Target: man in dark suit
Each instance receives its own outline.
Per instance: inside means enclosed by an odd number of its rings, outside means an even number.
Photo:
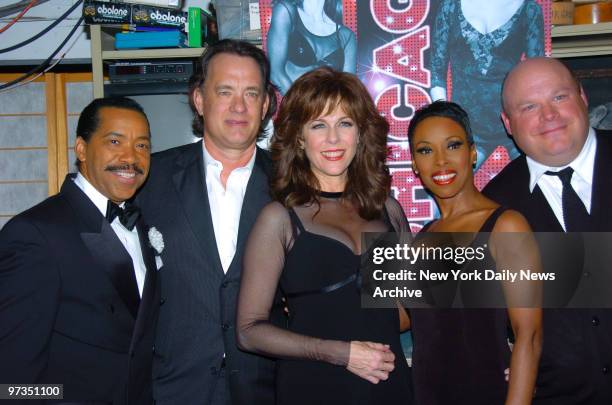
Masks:
[[[488,184],[484,191],[487,196],[522,213],[536,232],[612,231],[612,139],[607,131],[597,131],[589,127],[587,101],[583,88],[560,61],[549,58],[536,58],[523,61],[510,72],[504,82],[502,119],[508,131],[524,154],[512,162]],[[544,309],[544,340],[534,404],[612,404],[612,311],[599,309],[558,309]],[[543,245],[542,252],[544,270],[556,272],[565,283],[561,285],[545,285],[545,303],[562,306],[568,302],[563,296],[569,291],[549,300],[563,286],[584,283],[592,274],[583,267],[584,257],[579,243],[568,247],[553,246],[554,251]],[[581,236],[568,234],[567,239]]]
[[[46,383],[63,384],[63,398],[71,403],[148,404],[152,402],[151,376],[153,337],[159,306],[155,257],[147,233],[153,237],[154,246],[161,250],[159,234],[146,228],[136,207],[126,203],[146,179],[150,161],[150,134],[148,121],[141,107],[130,99],[96,99],[82,111],[78,122],[75,149],[80,173],[67,176],[59,193],[15,217],[5,225],[0,234],[0,383]]]
[[[268,189],[269,158],[267,152],[256,147],[256,141],[275,109],[274,91],[269,79],[269,63],[261,50],[245,42],[224,40],[209,48],[202,56],[201,66],[190,79],[190,103],[194,112],[194,132],[202,141],[172,149],[153,155],[150,177],[136,198],[146,216],[166,237],[167,245],[162,256],[164,266],[160,273],[162,293],[153,369],[154,395],[157,404],[274,404],[274,363],[269,359],[241,351],[237,348],[235,334],[235,317],[244,246],[248,234],[261,208],[270,200]]]

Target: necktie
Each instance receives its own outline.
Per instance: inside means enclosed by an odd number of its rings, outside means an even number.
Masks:
[[[140,209],[136,206],[128,202],[124,203],[124,208],[122,208],[118,205],[110,200],[108,200],[107,208],[106,213],[106,218],[111,224],[117,216],[125,228],[131,231],[136,224],[140,216]]]
[[[570,183],[574,171],[570,166],[560,171],[556,172],[547,171],[545,174],[559,177],[562,183],[562,208],[565,227],[567,232],[575,232],[585,228],[589,215],[583,203]]]

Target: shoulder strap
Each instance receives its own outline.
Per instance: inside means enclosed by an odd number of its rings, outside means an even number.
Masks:
[[[433,220],[429,222],[423,226],[419,232],[426,232],[429,228],[436,220]]]
[[[345,48],[345,44],[342,43],[342,40],[340,34],[340,26],[336,21],[336,28],[335,33],[336,39],[338,46],[338,48],[342,48],[343,49]],[[348,44],[348,41],[347,42]]]
[[[390,217],[387,209],[386,202],[383,206],[382,215],[382,220],[385,224],[389,230],[394,230],[394,228],[390,220]]]
[[[509,209],[508,207],[501,206],[494,210],[494,211],[487,219],[484,223],[479,231],[480,232],[491,232],[494,227],[497,220],[503,213]]]
[[[288,210],[292,225],[294,229],[297,228],[300,232],[304,232],[306,230],[305,229],[301,221],[296,213],[293,208],[289,208]]]

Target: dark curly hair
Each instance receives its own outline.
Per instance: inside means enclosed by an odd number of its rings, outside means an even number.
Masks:
[[[275,131],[271,144],[271,152],[274,165],[274,174],[271,186],[273,198],[289,207],[312,202],[318,203],[320,184],[310,168],[310,164],[301,145],[303,129],[308,122],[340,106],[356,124],[359,132],[359,142],[356,154],[348,169],[348,178],[343,197],[352,201],[357,207],[361,217],[368,220],[380,217],[384,204],[390,193],[391,177],[385,162],[387,155],[387,137],[389,126],[387,122],[379,113],[366,88],[356,76],[343,72],[339,72],[327,67],[322,67],[307,73],[297,79],[282,100],[278,115],[275,121]]]
[[[224,39],[209,47],[205,50],[200,59],[196,64],[194,72],[190,78],[188,87],[189,103],[193,113],[192,130],[195,136],[203,137],[204,127],[203,117],[199,115],[194,102],[194,92],[198,90],[204,85],[208,72],[208,67],[211,61],[216,55],[223,54],[231,54],[233,55],[252,58],[257,64],[260,70],[264,89],[269,99],[269,104],[268,109],[261,123],[259,133],[259,139],[265,135],[265,129],[269,121],[276,111],[276,103],[275,88],[270,79],[270,67],[269,62],[263,51],[254,45],[244,41],[229,39]]]

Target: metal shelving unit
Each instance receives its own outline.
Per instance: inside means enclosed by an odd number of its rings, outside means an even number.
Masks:
[[[114,50],[114,38],[103,31],[101,25],[91,25],[91,51],[93,82],[93,92],[94,98],[104,97],[104,77],[103,64],[105,60],[126,60],[149,59],[160,59],[195,58],[199,57],[203,52],[205,48],[177,48],[155,49],[127,50]]]

